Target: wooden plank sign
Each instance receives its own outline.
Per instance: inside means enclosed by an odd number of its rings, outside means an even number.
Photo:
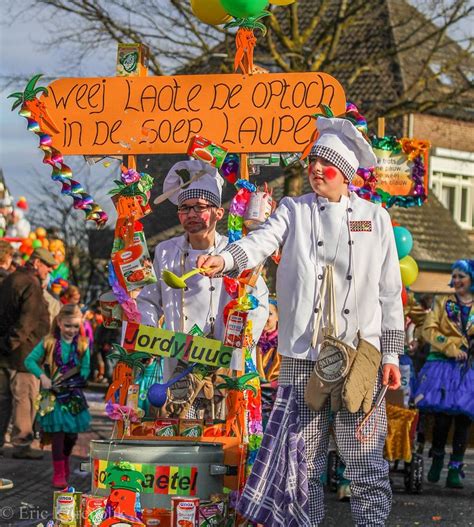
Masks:
[[[316,73],[284,73],[247,76],[238,74],[218,75],[189,75],[165,77],[64,78],[53,82],[48,88],[49,94],[40,96],[59,132],[53,136],[53,142],[64,155],[124,155],[170,153],[186,153],[189,142],[197,133],[237,153],[264,152],[301,152],[310,140],[315,127],[315,120],[311,115],[320,112],[323,104],[329,106],[337,116],[345,112],[345,94],[338,81],[328,74]]]

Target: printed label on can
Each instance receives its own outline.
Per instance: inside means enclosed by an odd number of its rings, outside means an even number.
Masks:
[[[199,498],[194,498],[174,497],[171,499],[172,503],[172,527],[198,527],[198,520]]]

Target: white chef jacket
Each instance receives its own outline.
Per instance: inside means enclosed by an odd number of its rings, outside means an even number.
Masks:
[[[277,293],[279,312],[279,336],[278,353],[295,358],[317,360],[322,333],[314,349],[311,344],[324,268],[328,264],[333,264],[339,338],[351,346],[357,346],[357,332],[383,353],[382,363],[398,364],[398,354],[403,353],[404,337],[404,321],[401,297],[401,280],[398,257],[389,213],[380,206],[359,198],[354,192],[335,203],[312,193],[295,198],[284,197],[274,213],[264,224],[244,238],[230,245],[221,254],[225,261],[225,272],[253,268],[282,245],[281,258],[277,273]],[[327,314],[324,308],[322,328],[327,322]]]
[[[138,310],[140,311],[142,324],[156,327],[163,314],[167,329],[188,333],[196,323],[206,335],[211,330],[211,317],[215,318],[214,339],[223,340],[225,329],[223,318],[223,311],[226,304],[232,300],[225,290],[222,278],[211,278],[198,274],[186,280],[186,290],[169,288],[161,279],[162,270],[168,269],[178,276],[195,268],[197,257],[205,253],[216,254],[227,246],[228,238],[216,232],[215,247],[208,250],[192,249],[184,235],[167,240],[157,245],[154,258],[154,269],[159,280],[154,284],[144,287],[137,299]],[[260,277],[255,288],[249,292],[259,300],[259,306],[249,313],[249,319],[252,320],[254,341],[258,341],[268,317],[268,290],[264,280]],[[241,369],[240,353],[234,353],[231,365],[232,369]],[[173,362],[165,361],[165,378],[168,378],[173,368]],[[184,319],[181,318],[181,307],[184,296],[183,309]],[[184,259],[184,270],[181,268]]]

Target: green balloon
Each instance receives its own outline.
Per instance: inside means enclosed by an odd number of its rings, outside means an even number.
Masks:
[[[34,241],[33,239],[32,246],[34,249],[42,247],[42,244],[40,240],[35,239]]]
[[[236,18],[246,18],[255,16],[262,12],[268,4],[268,0],[220,0],[222,6],[228,13]]]

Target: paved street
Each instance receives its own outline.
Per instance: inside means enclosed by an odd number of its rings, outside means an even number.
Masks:
[[[467,465],[466,472],[465,489],[460,491],[448,490],[444,488],[445,470],[440,484],[432,484],[424,483],[423,493],[417,496],[405,493],[402,474],[394,474],[394,504],[387,527],[438,526],[463,527],[474,526],[474,449],[470,449],[466,459]],[[34,527],[50,518],[52,510],[52,490],[50,484],[52,476],[51,451],[47,450],[42,461],[15,460],[11,458],[11,450],[7,447],[5,457],[0,459],[0,475],[15,480],[15,489],[0,493],[0,527]],[[87,394],[93,418],[92,432],[82,435],[74,453],[72,485],[78,490],[85,491],[90,490],[90,474],[79,472],[80,461],[88,458],[88,444],[90,440],[110,437],[112,426],[103,411],[103,392],[88,392]],[[327,514],[323,527],[351,527],[350,504],[338,502],[334,493],[328,492],[326,496]],[[425,466],[429,467],[430,460],[425,457]]]

